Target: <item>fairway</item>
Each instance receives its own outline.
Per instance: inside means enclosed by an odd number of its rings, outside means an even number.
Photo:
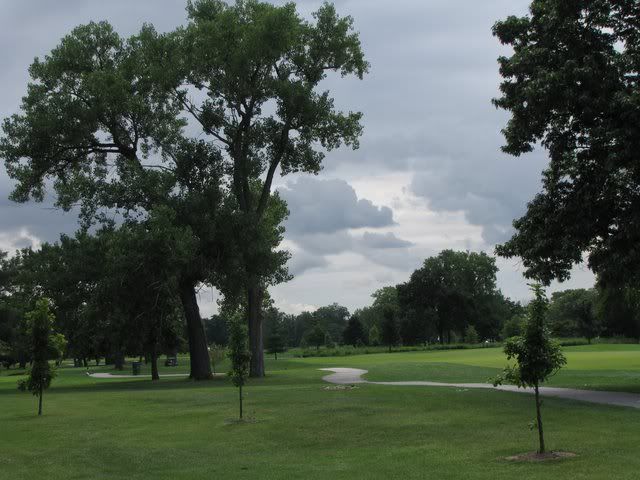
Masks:
[[[404,374],[412,379],[483,381],[504,363],[500,349],[380,354],[330,358],[285,358],[268,362],[269,377],[249,382],[245,395],[249,422],[237,424],[237,392],[224,377],[203,384],[173,377],[153,383],[146,377],[118,379],[93,379],[81,368],[64,367],[45,397],[43,418],[35,417],[36,398],[16,390],[17,376],[3,370],[0,379],[0,479],[29,479],[45,471],[50,479],[122,478],[143,479],[203,479],[223,475],[229,478],[429,478],[446,479],[469,478],[599,478],[633,479],[640,466],[636,447],[640,438],[640,413],[634,409],[602,406],[557,399],[544,400],[545,425],[550,448],[577,452],[576,458],[542,464],[513,464],[502,459],[507,456],[535,449],[535,435],[527,426],[535,414],[530,396],[511,393],[445,388],[360,385],[352,389],[338,389],[323,382],[320,367],[340,366],[369,369],[368,379],[400,380]],[[591,378],[590,388],[625,386],[627,391],[637,391],[640,384],[640,347],[632,344],[565,348],[570,364],[552,382],[566,387]],[[161,369],[161,374],[187,371],[188,361],[182,357],[180,367]],[[91,371],[114,372],[109,367],[91,367]],[[626,384],[619,383],[626,373]]]

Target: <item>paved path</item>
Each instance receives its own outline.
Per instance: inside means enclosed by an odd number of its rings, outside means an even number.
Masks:
[[[109,378],[138,378],[143,377],[150,376],[150,374],[140,375],[118,374],[106,373],[88,373],[87,371],[87,375],[93,378],[102,378],[100,379]],[[176,373],[174,374],[164,374],[158,375],[161,377],[181,377],[188,376],[190,373]]]
[[[327,382],[337,384],[353,384],[366,383],[380,385],[414,386],[449,387],[490,389],[513,392],[534,394],[533,388],[519,388],[513,385],[504,385],[495,387],[491,384],[485,383],[449,383],[422,381],[373,382],[367,381],[361,377],[369,371],[360,369],[348,368],[325,368],[320,370],[335,372],[322,378]],[[561,398],[602,404],[640,408],[640,394],[617,392],[601,391],[551,387],[540,387],[540,394],[544,396]]]

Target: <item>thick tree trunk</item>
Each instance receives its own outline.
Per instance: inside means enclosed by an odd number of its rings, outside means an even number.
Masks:
[[[39,400],[38,415],[41,416],[42,414],[43,395],[43,389],[41,385],[39,392]]]
[[[248,289],[248,324],[250,347],[251,356],[250,363],[250,377],[264,377],[265,373],[264,362],[263,335],[262,326],[262,312],[263,290],[257,283],[252,283]]]
[[[125,359],[124,353],[122,351],[118,351],[115,355],[114,360],[114,365],[115,369],[121,371],[124,369]]]
[[[151,372],[152,380],[155,381],[160,379],[158,369],[158,357],[155,346],[153,346],[151,350],[150,358],[151,362]]]
[[[188,283],[183,283],[180,287],[180,296],[187,324],[190,355],[190,378],[197,380],[204,380],[212,378],[212,374],[205,329],[200,314],[196,296],[195,285]]]
[[[545,453],[545,447],[543,431],[543,427],[541,413],[541,403],[539,393],[539,388],[537,383],[535,386],[535,398],[536,404],[537,422],[539,437],[539,453],[541,454]]]

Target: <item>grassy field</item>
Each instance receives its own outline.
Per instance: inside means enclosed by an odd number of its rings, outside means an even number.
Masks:
[[[48,479],[207,479],[219,477],[238,479],[302,478],[309,479],[340,478],[529,479],[637,479],[640,463],[636,448],[640,440],[640,410],[593,405],[557,399],[545,399],[544,410],[548,447],[576,452],[577,458],[539,464],[506,462],[503,457],[536,449],[536,436],[527,426],[534,416],[532,398],[516,393],[439,388],[363,385],[342,391],[323,383],[318,368],[336,366],[366,368],[370,380],[420,380],[483,381],[500,370],[505,361],[499,349],[394,353],[331,358],[285,358],[268,362],[269,377],[251,382],[246,391],[246,409],[251,421],[237,424],[237,391],[223,377],[203,384],[172,376],[154,384],[145,377],[129,379],[93,379],[84,370],[64,366],[44,400],[45,416],[36,417],[36,398],[16,390],[17,374],[4,371],[0,374],[0,479],[29,479],[42,476]],[[566,348],[568,367],[554,378],[551,384],[640,392],[640,347],[636,345],[598,345]],[[161,370],[172,373],[188,370],[188,359],[181,359],[181,366]],[[94,371],[112,371],[103,366],[90,368]]]

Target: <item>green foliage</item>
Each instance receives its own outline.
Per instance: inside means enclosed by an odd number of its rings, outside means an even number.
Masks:
[[[32,357],[32,364],[27,374],[27,378],[19,382],[18,387],[20,390],[33,392],[32,394],[39,397],[39,406],[38,415],[42,415],[42,399],[44,390],[49,388],[52,380],[55,376],[55,372],[51,367],[49,363],[49,357],[51,342],[51,335],[53,324],[55,319],[50,309],[49,300],[45,298],[41,298],[36,303],[35,309],[27,313],[26,317]]]
[[[525,327],[527,320],[525,315],[515,315],[508,320],[504,323],[503,328],[501,332],[501,337],[504,341],[509,338],[521,335]]]
[[[548,303],[541,285],[536,284],[532,286],[535,297],[529,306],[529,312],[524,331],[521,336],[511,337],[504,343],[504,351],[508,360],[515,359],[515,365],[507,367],[501,375],[497,377],[494,383],[499,384],[505,382],[513,383],[521,387],[535,387],[546,380],[567,363],[558,343],[550,339],[548,330],[545,325],[545,319],[548,307]]]
[[[637,160],[640,142],[633,119],[639,115],[637,76],[640,45],[638,41],[638,2],[601,0],[581,1],[553,0],[532,0],[528,16],[507,18],[494,26],[494,34],[514,52],[510,56],[500,57],[501,96],[493,101],[497,107],[507,110],[511,116],[503,132],[506,140],[503,151],[517,156],[532,151],[539,143],[549,152],[550,164],[543,174],[542,190],[528,205],[526,214],[514,222],[515,236],[496,250],[501,256],[522,258],[527,277],[547,283],[554,279],[568,279],[573,265],[583,262],[583,255],[587,254],[589,267],[607,282],[626,282],[638,278],[640,223],[638,219],[640,165]]]
[[[539,395],[539,385],[553,375],[566,364],[566,359],[558,343],[550,339],[545,323],[548,307],[548,302],[542,286],[535,283],[532,287],[535,297],[529,305],[528,319],[522,335],[507,339],[504,345],[504,351],[508,360],[514,359],[516,363],[505,368],[503,372],[494,379],[494,386],[508,381],[520,387],[533,387],[535,391],[536,411],[537,415],[536,424],[539,436],[539,454],[545,453],[545,447],[541,411],[541,403]]]
[[[366,339],[364,330],[362,325],[359,319],[356,315],[352,315],[349,319],[343,333],[342,337],[345,344],[354,346],[354,347],[360,344],[364,345]]]
[[[227,350],[227,355],[231,363],[231,368],[228,375],[236,387],[241,387],[245,384],[249,374],[249,369],[250,353],[248,349],[248,334],[244,319],[241,315],[235,314],[229,321],[228,329],[229,331],[229,344]]]
[[[303,338],[305,343],[309,345],[315,346],[317,350],[318,348],[326,343],[326,337],[328,333],[321,327],[320,323],[316,323],[306,332]]]
[[[465,343],[471,344],[475,344],[479,343],[480,339],[476,330],[474,326],[473,325],[469,325],[466,329],[465,331],[464,338]]]
[[[548,314],[548,322],[552,332],[555,336],[566,337],[574,336],[587,338],[588,341],[596,337],[601,333],[602,329],[601,319],[596,315],[596,308],[597,296],[595,290],[577,289],[553,293]]]
[[[369,345],[376,346],[380,345],[381,341],[381,337],[379,327],[378,329],[377,325],[373,325],[369,331],[368,335]]]
[[[398,294],[403,320],[402,336],[405,343],[422,343],[435,340],[442,342],[451,340],[452,334],[456,333],[462,335],[468,324],[473,324],[482,338],[494,338],[498,336],[503,319],[501,317],[509,315],[506,300],[498,291],[496,285],[496,277],[497,269],[495,259],[484,253],[462,252],[444,250],[437,256],[426,259],[422,268],[414,271],[408,282],[397,286]],[[499,308],[503,313],[497,315]]]
[[[215,376],[216,370],[216,366],[222,362],[226,356],[226,350],[224,346],[214,343],[210,345],[209,349],[212,371]]]
[[[383,311],[383,320],[381,332],[381,342],[391,350],[391,347],[398,345],[400,341],[400,337],[397,319],[397,313],[391,307],[386,307]]]
[[[59,366],[65,357],[68,342],[64,335],[60,333],[56,333],[50,336],[50,348],[51,354],[57,365]]]
[[[266,342],[267,352],[274,355],[277,360],[277,354],[286,351],[286,347],[284,335],[282,326],[280,322],[276,321],[271,327],[271,330]]]
[[[630,284],[620,286],[610,285],[604,285],[599,282],[597,286],[598,296],[596,303],[596,313],[597,317],[602,323],[605,329],[605,334],[609,336],[625,336],[640,341],[640,289]]]

